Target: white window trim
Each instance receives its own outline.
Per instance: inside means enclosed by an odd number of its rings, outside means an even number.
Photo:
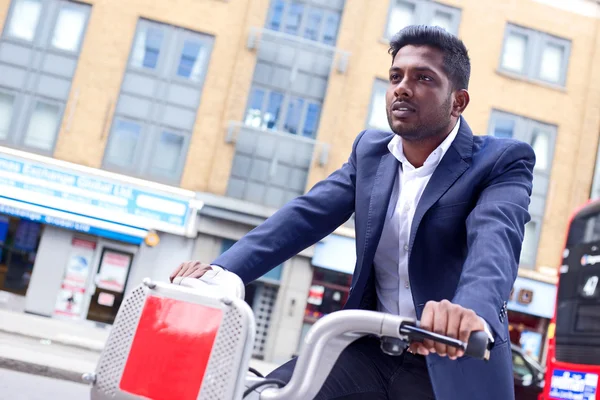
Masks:
[[[414,5],[415,9],[415,17],[413,23],[416,24],[430,24],[432,18],[436,11],[441,11],[452,15],[452,29],[451,33],[458,36],[461,19],[461,9],[453,7],[443,4],[428,0],[390,0],[388,10],[386,23],[382,35],[382,42],[387,43],[391,38],[388,34],[391,13],[398,1],[408,4]]]
[[[509,23],[507,23],[503,40],[502,49],[498,64],[498,69],[501,73],[520,78],[536,83],[552,87],[563,88],[566,86],[571,49],[571,41],[567,39],[558,37],[539,31]],[[507,38],[511,33],[515,33],[527,36],[527,45],[525,53],[526,57],[524,61],[525,67],[523,73],[517,72],[503,68],[502,61],[507,43]],[[560,68],[560,80],[556,82],[545,80],[539,77],[539,72],[542,53],[545,45],[549,43],[558,45],[564,48],[563,57]]]

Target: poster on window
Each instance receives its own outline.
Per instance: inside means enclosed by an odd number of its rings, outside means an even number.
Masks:
[[[541,333],[524,330],[521,334],[520,339],[520,344],[523,351],[528,355],[536,360],[539,360],[542,342],[542,337]]]
[[[96,280],[97,287],[101,289],[122,293],[125,287],[125,284],[132,258],[132,254],[129,254],[105,250],[103,254],[98,274]]]
[[[96,246],[95,242],[85,240],[77,238],[73,238],[72,245],[65,272],[64,283],[71,286],[84,288],[86,284],[91,267]]]
[[[67,284],[63,283],[59,292],[55,306],[54,314],[64,317],[79,318],[82,311],[82,303],[83,303],[85,288],[70,286]]]

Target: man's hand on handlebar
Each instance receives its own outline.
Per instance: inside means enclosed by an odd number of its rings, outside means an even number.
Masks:
[[[473,311],[452,303],[447,300],[443,300],[440,302],[430,301],[425,305],[420,322],[420,327],[427,330],[443,335],[458,339],[466,343],[469,339],[471,332],[485,330],[485,326],[483,320]],[[410,352],[426,355],[430,353],[436,353],[441,356],[447,356],[453,360],[464,355],[464,351],[439,343],[435,343],[430,340],[426,340],[421,343],[412,343],[410,347]]]
[[[171,282],[177,277],[181,277],[198,278],[202,277],[207,271],[211,270],[211,265],[204,264],[199,261],[188,261],[179,265],[171,274],[169,278]]]

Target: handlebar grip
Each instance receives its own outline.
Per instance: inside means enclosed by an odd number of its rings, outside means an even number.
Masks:
[[[489,338],[488,334],[484,331],[476,331],[471,333],[465,351],[465,355],[475,358],[485,360],[489,359],[489,351],[488,347],[489,343]]]

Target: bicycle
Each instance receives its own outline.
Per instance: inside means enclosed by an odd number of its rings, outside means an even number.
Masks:
[[[381,338],[381,349],[388,354],[401,355],[412,341],[431,340],[464,350],[466,356],[487,360],[490,353],[487,333],[481,331],[472,333],[468,343],[421,329],[417,320],[372,311],[356,310],[343,310],[327,315],[315,323],[306,336],[291,380],[287,383],[265,378],[248,368],[254,342],[255,324],[251,309],[243,300],[245,287],[239,278],[229,278],[229,282],[214,281],[214,273],[199,279],[182,278],[177,284],[156,282],[146,279],[127,296],[121,306],[94,373],[84,374],[84,381],[91,384],[91,400],[115,399],[122,400],[146,399],[163,400],[171,399],[230,400],[311,400],[317,394],[342,351],[351,343],[367,334]]]

